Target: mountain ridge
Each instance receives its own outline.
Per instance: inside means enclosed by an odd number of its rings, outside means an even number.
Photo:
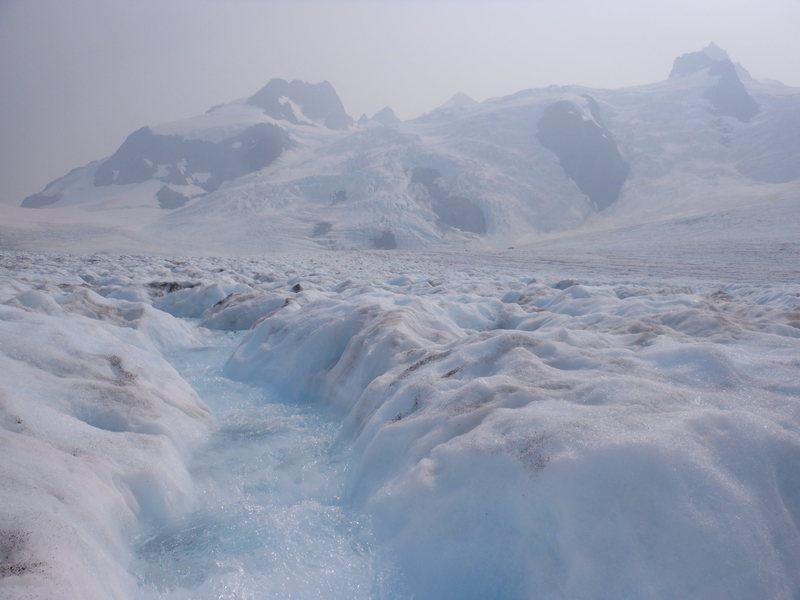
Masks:
[[[397,248],[465,246],[500,247],[533,233],[573,229],[599,211],[627,218],[649,218],[702,200],[708,190],[726,190],[729,195],[759,196],[775,185],[797,185],[800,175],[800,143],[794,141],[800,110],[800,91],[742,78],[725,51],[714,45],[677,58],[666,81],[613,91],[570,86],[528,90],[478,103],[462,93],[428,114],[401,123],[388,108],[355,124],[331,84],[274,79],[250,97],[212,108],[207,114],[134,132],[111,157],[80,168],[22,202],[27,209],[89,211],[107,227],[121,227],[147,243],[168,233],[179,248],[192,246],[198,236],[216,240],[214,244],[260,248],[369,248],[391,235]],[[122,226],[117,213],[123,207],[145,212],[148,218]],[[422,186],[414,173],[437,172],[435,187]],[[466,221],[455,217],[460,211],[472,215]]]

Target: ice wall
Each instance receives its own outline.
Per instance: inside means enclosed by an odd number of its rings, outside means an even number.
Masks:
[[[210,429],[211,415],[195,393],[162,357],[162,350],[200,342],[196,329],[140,302],[107,299],[81,286],[64,283],[64,287],[20,282],[2,287],[8,299],[0,306],[0,418],[0,506],[0,597],[9,599],[32,598],[119,599],[132,597],[136,585],[127,571],[131,561],[130,540],[143,522],[158,522],[179,514],[191,504],[193,488],[184,464],[195,445]]]

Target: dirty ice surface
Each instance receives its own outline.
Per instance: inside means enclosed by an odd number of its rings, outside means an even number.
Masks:
[[[560,259],[539,260],[534,254],[405,253],[323,254],[237,259],[3,253],[0,261],[0,599],[318,598],[517,599],[600,598],[798,598],[800,587],[800,296],[796,266],[779,255],[725,264],[699,253],[678,262],[661,255],[654,270],[630,258],[571,262],[566,250]]]

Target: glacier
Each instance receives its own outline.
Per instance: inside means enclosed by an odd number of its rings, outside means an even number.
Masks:
[[[0,233],[9,248],[59,251],[68,243],[71,251],[215,255],[236,255],[275,252],[366,249],[450,249],[499,250],[545,236],[582,229],[610,219],[625,227],[670,221],[691,212],[717,215],[744,205],[755,209],[774,196],[797,197],[800,182],[800,89],[757,80],[714,44],[679,57],[666,80],[618,90],[596,89],[575,85],[532,89],[478,103],[463,94],[415,119],[399,121],[389,107],[356,123],[348,116],[332,85],[275,79],[251,96],[213,107],[205,114],[133,131],[114,154],[73,170],[7,211]]]
[[[596,264],[587,273],[531,252],[349,253],[276,255],[259,259],[52,254],[3,252],[0,300],[3,521],[0,527],[0,597],[6,598],[617,598],[794,598],[800,590],[796,566],[800,557],[800,435],[798,431],[800,286],[793,280],[773,281],[763,265],[744,263],[719,271],[712,256],[692,269],[662,253],[660,268],[647,275],[648,261]],[[561,260],[582,250],[576,242]]]
[[[273,80],[252,96],[211,108],[206,114],[137,130],[112,155],[77,168],[16,206],[3,206],[0,240],[0,599],[109,600],[295,598],[391,600],[617,598],[729,600],[800,598],[800,172],[800,90],[756,79],[714,44],[677,58],[667,80],[617,91],[558,85],[478,102],[462,94],[417,119],[401,122],[389,107],[353,122],[330,83]]]

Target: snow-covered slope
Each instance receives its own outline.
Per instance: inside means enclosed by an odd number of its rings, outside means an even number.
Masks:
[[[800,90],[755,80],[715,45],[678,58],[667,81],[613,91],[570,86],[531,90],[479,103],[461,94],[434,111],[412,121],[399,122],[389,108],[354,125],[330,85],[275,80],[250,98],[213,108],[206,115],[133,132],[113,156],[77,169],[28,199],[3,229],[6,246],[54,247],[71,236],[87,248],[131,250],[244,253],[293,249],[356,248],[504,247],[537,234],[576,228],[599,213],[626,226],[701,211],[708,213],[743,204],[753,206],[776,193],[798,195],[800,183]]]

